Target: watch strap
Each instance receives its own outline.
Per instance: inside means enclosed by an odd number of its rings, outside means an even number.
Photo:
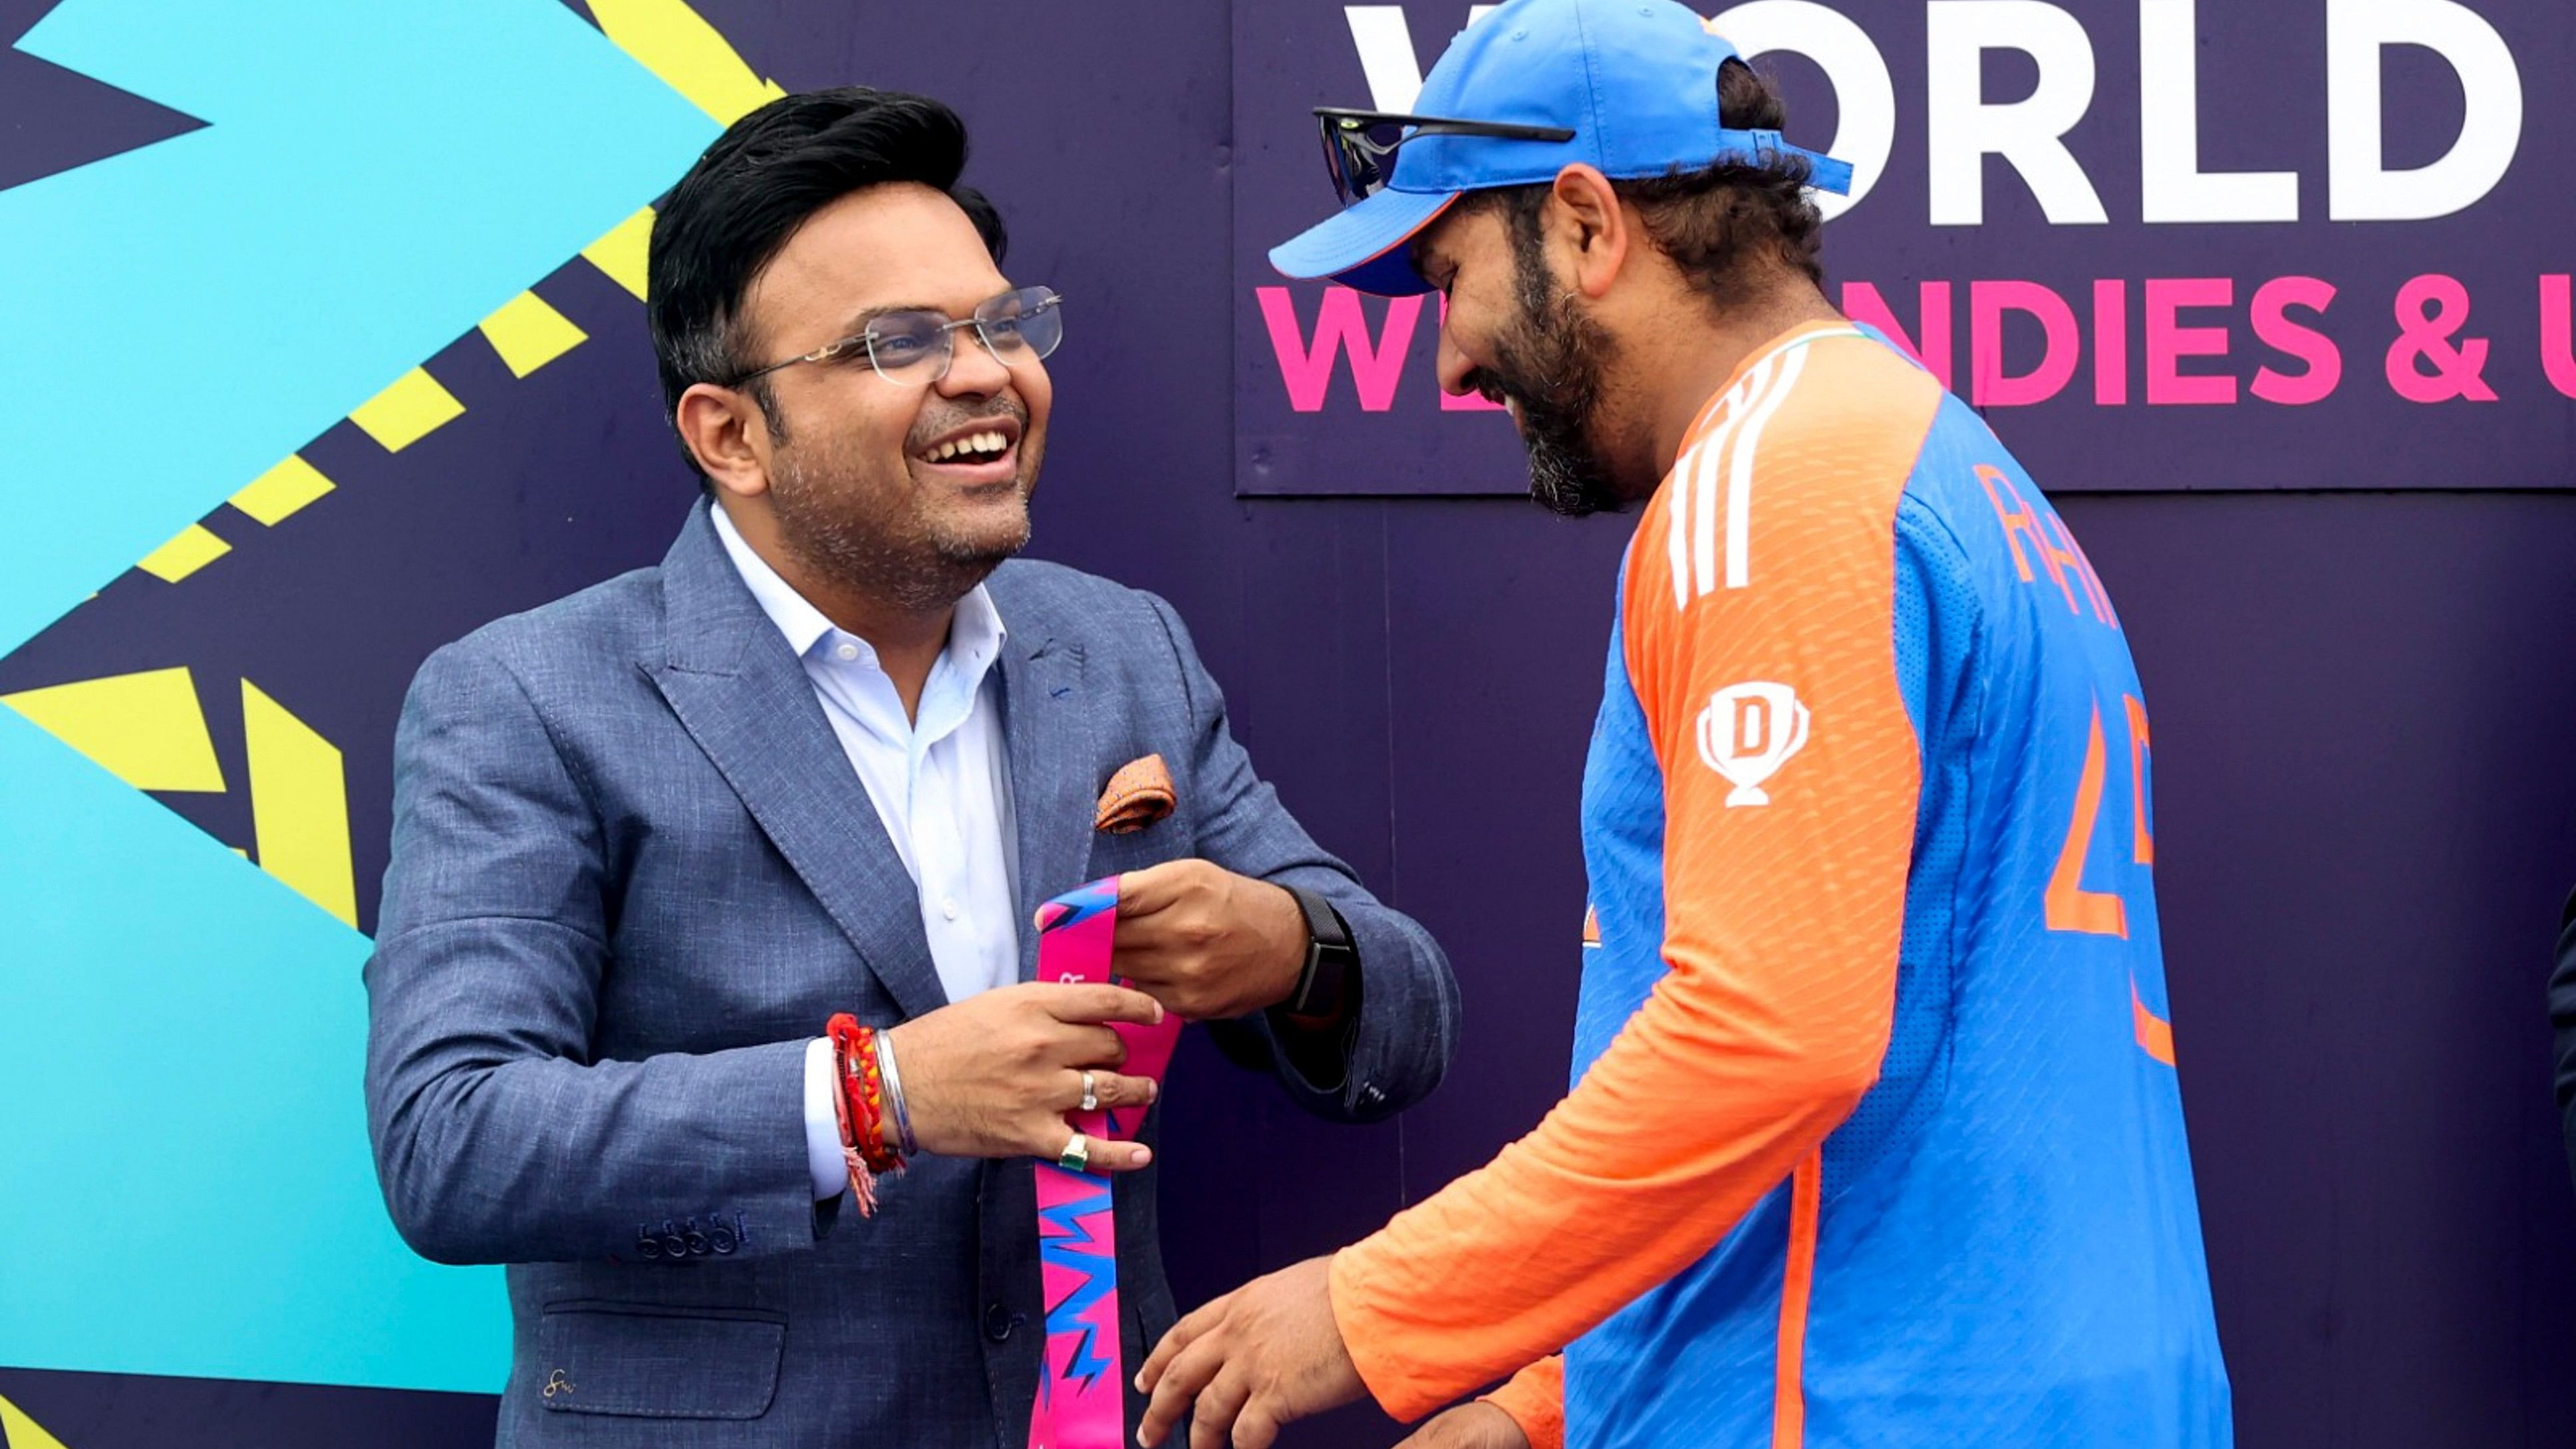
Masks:
[[[1281,1009],[1290,1017],[1305,1020],[1327,1020],[1339,1012],[1347,997],[1350,975],[1358,956],[1346,923],[1323,896],[1300,887],[1285,886],[1306,919],[1310,940],[1297,986]]]

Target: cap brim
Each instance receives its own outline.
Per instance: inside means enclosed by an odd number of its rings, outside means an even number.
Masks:
[[[1363,292],[1387,296],[1415,295],[1431,290],[1412,265],[1408,243],[1457,199],[1457,192],[1424,193],[1383,190],[1373,194],[1271,250],[1268,259],[1282,275],[1301,280],[1327,278]]]

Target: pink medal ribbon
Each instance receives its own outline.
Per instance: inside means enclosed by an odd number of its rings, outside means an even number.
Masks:
[[[1121,1449],[1124,1438],[1124,1392],[1112,1187],[1106,1175],[1072,1172],[1051,1161],[1036,1164],[1036,1198],[1045,1316],[1044,1360],[1027,1442],[1030,1449]],[[1039,911],[1038,979],[1047,982],[1110,982],[1119,880],[1113,876],[1085,884],[1050,901]],[[1182,1024],[1168,1014],[1158,1026],[1112,1024],[1128,1049],[1123,1074],[1161,1080]],[[1132,1139],[1148,1109],[1140,1106],[1069,1114],[1070,1127],[1095,1141]]]

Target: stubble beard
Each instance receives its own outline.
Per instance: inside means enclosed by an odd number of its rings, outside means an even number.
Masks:
[[[908,613],[931,613],[950,607],[1026,546],[1030,536],[1026,482],[1021,483],[1016,521],[1002,528],[968,529],[923,508],[919,483],[901,466],[893,478],[871,477],[871,470],[809,445],[782,449],[773,456],[771,498],[783,545],[810,569],[840,587],[871,594]],[[881,498],[894,506],[872,509],[870,502]]]

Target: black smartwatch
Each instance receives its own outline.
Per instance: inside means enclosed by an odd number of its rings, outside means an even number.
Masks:
[[[1295,886],[1285,886],[1304,916],[1310,936],[1306,957],[1296,988],[1277,1008],[1297,1022],[1318,1024],[1328,1022],[1343,1012],[1357,985],[1358,954],[1345,922],[1321,895]]]

